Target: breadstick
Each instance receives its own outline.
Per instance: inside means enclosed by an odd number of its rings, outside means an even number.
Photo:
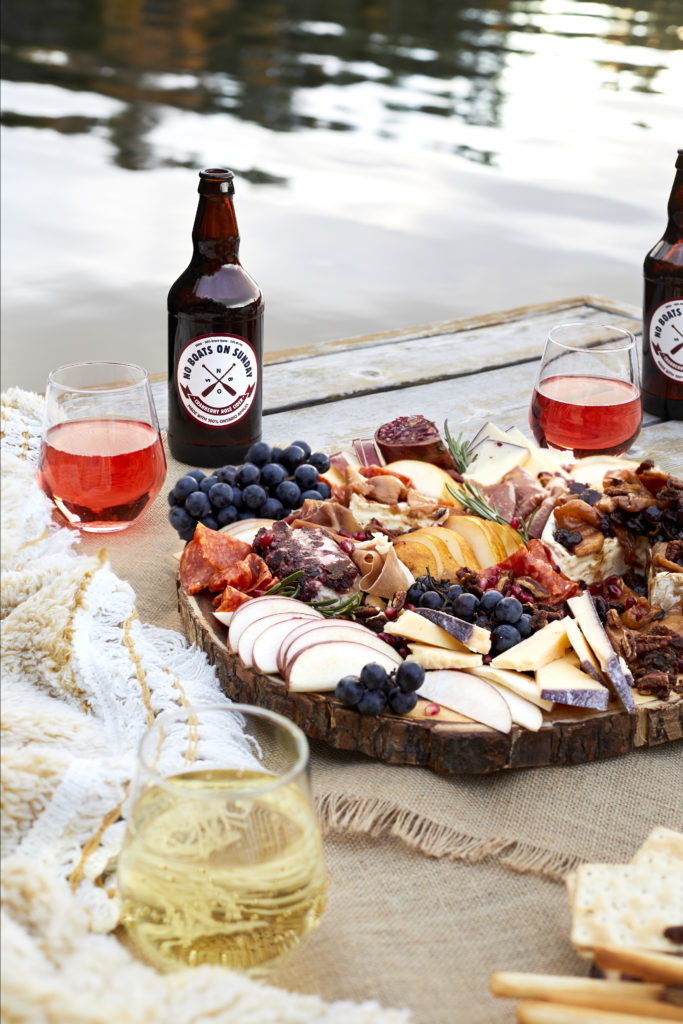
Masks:
[[[491,974],[489,982],[490,990],[495,996],[522,999],[532,999],[559,1002],[575,1003],[575,996],[594,996],[628,999],[656,1000],[665,992],[664,984],[644,983],[633,981],[614,981],[596,978],[549,975],[534,973],[497,971]],[[588,1004],[598,1006],[597,1002]]]
[[[673,955],[610,947],[601,947],[594,950],[594,960],[597,966],[604,970],[616,970],[652,982],[659,982],[671,985],[683,985],[683,958]]]
[[[556,1003],[531,1001],[526,1001],[517,1005],[517,1021],[521,1024],[661,1024],[661,1018],[640,1015],[637,1011],[638,1003],[633,1003],[633,1012],[621,1013],[610,1010],[602,1010]]]

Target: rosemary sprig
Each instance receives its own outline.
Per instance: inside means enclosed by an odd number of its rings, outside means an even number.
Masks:
[[[451,495],[470,511],[481,518],[503,525],[508,525],[519,532],[525,544],[529,543],[529,529],[539,506],[526,518],[516,517],[511,521],[504,518],[495,504],[489,504],[483,494],[479,485],[467,480],[456,490],[448,484],[446,485]]]
[[[469,452],[469,443],[462,440],[462,430],[459,434],[457,440],[451,436],[447,420],[444,423],[444,433],[445,439],[456,466],[457,471],[464,474],[470,465],[476,460],[477,455],[472,456]]]
[[[310,602],[311,606],[321,612],[324,617],[344,617],[355,619],[355,611],[361,606],[362,598],[361,593],[355,593],[344,599],[337,600],[333,598],[320,601]]]
[[[267,592],[268,596],[279,594],[290,597],[297,597],[300,589],[298,581],[304,574],[304,570],[298,570],[282,579],[277,583],[269,588]]]

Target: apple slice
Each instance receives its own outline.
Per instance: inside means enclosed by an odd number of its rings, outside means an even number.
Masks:
[[[307,625],[312,623],[319,624],[329,620],[303,615],[294,617],[287,613],[279,613],[272,616],[268,616],[253,623],[243,632],[238,645],[238,652],[241,658],[242,647],[250,632],[258,623],[262,623],[264,627],[258,634],[252,642],[251,663],[256,670],[263,674],[278,673],[278,655],[283,643],[297,628],[299,624]]]
[[[566,649],[569,645],[566,627],[566,619],[551,621],[540,630],[508,650],[497,655],[491,662],[492,666],[497,668],[512,669],[520,672],[527,671],[532,671],[563,656]]]
[[[493,686],[501,695],[509,706],[513,724],[516,724],[535,732],[539,730],[543,723],[543,715],[540,707],[503,686],[489,680],[488,685]]]
[[[624,674],[617,654],[614,650],[608,636],[603,627],[592,599],[590,592],[586,590],[580,595],[570,598],[567,603],[579,625],[584,636],[598,660],[600,667],[612,685],[627,711],[631,712],[635,711],[635,705],[629,684]]]
[[[293,615],[310,614],[322,619],[321,613],[302,602],[292,598],[274,595],[270,597],[266,595],[261,597],[254,598],[240,605],[232,615],[228,632],[228,646],[231,653],[236,653],[240,635],[245,628],[252,622],[261,617],[281,612],[289,612]]]
[[[279,659],[283,667],[281,674],[286,678],[291,664],[301,651],[310,646],[319,644],[345,640],[361,644],[376,651],[392,661],[396,668],[403,660],[396,650],[363,625],[337,620],[324,620],[326,627],[300,633],[288,646],[286,653]]]
[[[509,705],[497,690],[484,680],[465,672],[453,670],[427,671],[423,684],[418,692],[418,696],[441,705],[466,716],[474,721],[503,733],[509,733],[512,726],[512,718]]]
[[[476,667],[482,665],[482,655],[466,651],[455,651],[434,647],[426,644],[414,643],[408,645],[410,653],[406,661],[415,661],[427,670],[446,669],[463,669]]]
[[[365,644],[347,640],[315,643],[300,651],[288,664],[286,678],[288,688],[294,692],[322,692],[334,690],[340,679],[347,675],[358,675],[366,664],[375,663],[381,665],[389,673],[397,666],[393,659]]]
[[[330,623],[340,623],[360,632],[364,639],[372,635],[370,630],[359,622],[351,620],[332,620],[322,617],[300,621],[284,639],[280,647],[277,657],[277,669],[282,676],[288,659],[289,647],[302,635],[320,628],[324,629],[329,628]]]
[[[253,657],[253,648],[256,641],[263,632],[274,625],[291,622],[297,618],[288,612],[280,612],[253,620],[241,633],[239,639],[237,647],[237,653],[244,667],[250,667],[254,666]]]
[[[469,650],[482,654],[488,654],[491,648],[491,631],[440,610],[419,607],[413,614],[423,617],[459,641]]]
[[[577,656],[573,653],[538,668],[535,674],[542,697],[560,704],[594,709],[603,711],[607,709],[609,698],[609,692],[607,688],[579,668]]]
[[[541,698],[539,689],[534,677],[516,671],[496,668],[491,665],[470,669],[474,674],[487,681],[504,687],[514,693],[533,703],[543,710],[550,711],[552,707],[552,701]]]

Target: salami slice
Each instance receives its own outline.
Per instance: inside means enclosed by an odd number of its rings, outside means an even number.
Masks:
[[[237,537],[211,530],[198,522],[193,539],[182,552],[180,563],[180,578],[184,591],[190,595],[194,594],[205,588],[216,573],[226,569],[245,558],[251,551],[251,546]]]

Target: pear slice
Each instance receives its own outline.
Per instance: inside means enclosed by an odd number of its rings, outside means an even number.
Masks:
[[[624,674],[619,657],[615,651],[602,625],[590,593],[587,589],[580,595],[570,598],[567,603],[579,625],[585,638],[596,657],[603,672],[613,687],[627,711],[631,713],[635,711],[635,704],[628,681]]]
[[[452,515],[445,521],[445,527],[463,537],[472,548],[479,567],[483,569],[502,561],[507,555],[505,545],[489,527],[495,524],[489,524],[479,517],[468,515]]]
[[[499,692],[485,681],[465,672],[451,670],[427,671],[423,684],[418,692],[418,696],[464,715],[474,721],[503,733],[509,733],[512,726],[512,717],[509,706]]]

